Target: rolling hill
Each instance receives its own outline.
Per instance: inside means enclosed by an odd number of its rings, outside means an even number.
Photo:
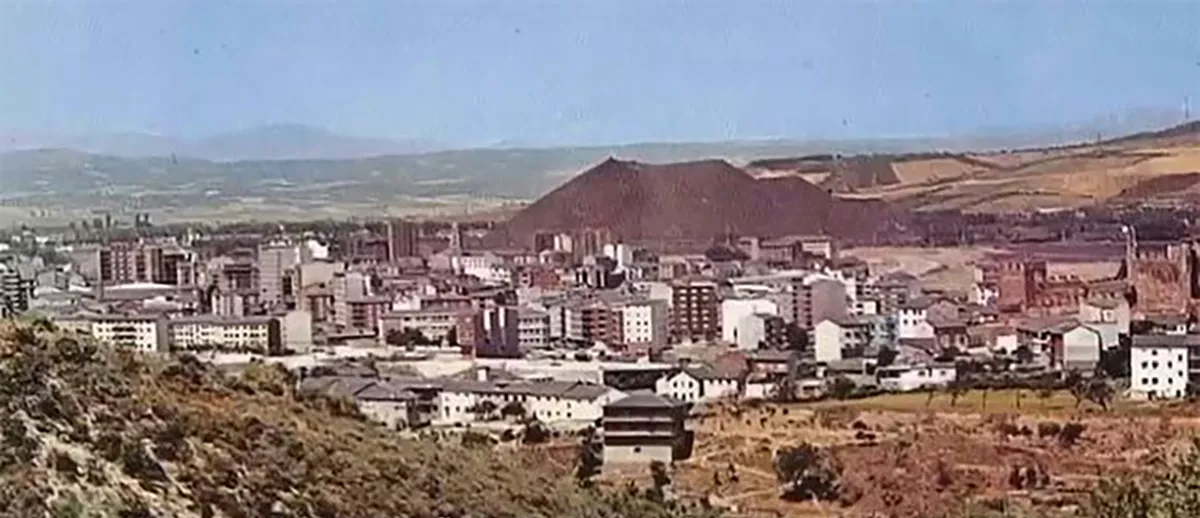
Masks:
[[[1046,147],[1003,146],[1023,139],[908,139],[848,141],[772,141],[659,144],[557,148],[489,148],[337,159],[249,160],[221,161],[190,158],[183,155],[135,158],[59,149],[34,149],[0,154],[0,224],[24,223],[50,225],[91,217],[94,211],[149,212],[156,221],[344,218],[407,214],[444,217],[464,214],[465,210],[505,213],[558,187],[587,168],[612,156],[648,164],[723,159],[759,178],[797,176],[828,192],[882,199],[903,208],[922,210],[951,209],[993,212],[1074,207],[1106,203],[1200,199],[1200,189],[1189,183],[1186,188],[1162,189],[1158,178],[1200,172],[1200,123],[1189,124],[1095,143]],[[293,133],[288,128],[277,128],[279,134]]]
[[[1147,132],[1090,144],[984,152],[953,152],[886,154],[844,157],[824,155],[755,161],[748,166],[762,174],[778,175],[795,174],[834,192],[849,192],[878,197],[902,207],[919,210],[961,209],[970,212],[1004,212],[1066,208],[1113,203],[1200,200],[1200,189],[1192,179],[1200,170],[1200,123],[1193,122],[1159,131]]]

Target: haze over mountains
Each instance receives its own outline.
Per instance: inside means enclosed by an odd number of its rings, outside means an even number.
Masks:
[[[707,146],[714,143],[651,142],[622,144],[600,143],[561,145],[519,138],[506,138],[478,144],[445,142],[423,138],[398,139],[347,136],[319,127],[293,123],[281,123],[253,127],[200,138],[187,138],[138,132],[63,134],[16,130],[0,130],[0,153],[46,149],[67,149],[95,154],[129,158],[164,157],[176,156],[223,162],[245,160],[304,160],[321,159],[340,160],[392,155],[405,155],[452,150],[483,149],[621,149],[688,145]],[[1180,122],[1180,113],[1174,110],[1142,109],[1051,127],[999,127],[983,128],[970,134],[944,136],[888,137],[849,139],[795,138],[735,139],[719,142],[716,147],[761,147],[765,145],[781,145],[813,152],[867,153],[939,150],[958,151],[1053,145],[1157,129]],[[680,159],[696,159],[707,157],[688,155]],[[650,159],[654,156],[630,156],[639,159]]]
[[[273,124],[196,139],[189,139],[143,133],[116,133],[67,136],[18,132],[4,134],[0,147],[1,152],[41,149],[69,149],[91,153],[133,158],[179,156],[216,161],[314,159],[351,159],[373,156],[420,153],[446,148],[436,142],[419,139],[394,140],[381,138],[352,137],[337,134],[324,129],[297,124]]]
[[[1037,150],[1046,146],[1086,142],[1170,126],[1153,122],[1178,115],[1159,112],[1140,117],[1108,118],[1059,130],[995,132],[980,136],[838,140],[773,140],[552,147],[486,147],[440,150],[424,143],[352,138],[298,125],[281,125],[194,141],[129,135],[77,140],[4,139],[6,148],[19,148],[0,155],[0,222],[54,225],[89,217],[94,211],[151,212],[158,221],[348,218],[382,214],[428,216],[464,215],[468,212],[507,214],[516,206],[537,199],[591,167],[612,157],[651,164],[718,159],[759,174],[796,174],[825,191],[880,198],[906,208],[961,208],[969,210],[1017,210],[1101,203],[1128,189],[1162,191],[1158,184],[1139,185],[1142,180],[1200,170],[1192,161],[1192,143],[1169,153],[1155,150],[1162,138],[1142,139],[1124,146],[1147,150],[1102,151],[1083,148]],[[1186,141],[1194,133],[1183,127]]]

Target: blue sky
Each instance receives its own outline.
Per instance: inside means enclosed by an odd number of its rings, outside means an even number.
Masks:
[[[135,131],[196,137],[268,123],[307,123],[350,135],[426,138],[463,145],[509,140],[552,144],[779,137],[826,138],[947,135],[997,128],[1047,127],[1144,109],[1178,109],[1187,95],[1200,105],[1200,2],[1139,0],[1101,2],[948,0],[944,1],[765,0],[693,1],[619,0],[588,1],[348,0],[335,1],[0,0],[0,130],[71,133]]]

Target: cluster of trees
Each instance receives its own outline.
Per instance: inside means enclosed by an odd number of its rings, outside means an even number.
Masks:
[[[395,346],[404,347],[441,345],[440,341],[428,338],[419,329],[409,328],[405,328],[401,330],[393,329],[388,331],[385,336],[385,343]],[[452,327],[448,332],[445,340],[448,345],[453,346],[458,345],[456,329]]]
[[[840,500],[843,496],[841,481],[843,467],[836,457],[826,450],[809,443],[805,442],[797,445],[784,447],[775,453],[774,468],[778,482],[783,486],[782,498],[793,501],[817,500],[832,501]]]

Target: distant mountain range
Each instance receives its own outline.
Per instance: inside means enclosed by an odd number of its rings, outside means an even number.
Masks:
[[[46,149],[65,149],[95,154],[129,158],[164,157],[192,158],[220,162],[255,160],[341,160],[396,155],[409,155],[452,150],[498,150],[503,149],[552,150],[607,149],[619,150],[661,148],[712,149],[719,153],[712,156],[686,154],[683,159],[731,157],[720,152],[727,149],[778,147],[835,153],[850,153],[981,150],[1040,146],[1093,140],[1156,129],[1180,123],[1179,113],[1170,110],[1145,109],[1053,127],[1018,128],[993,127],[962,135],[914,138],[810,139],[780,139],[715,142],[651,143],[587,146],[558,145],[536,140],[501,140],[475,146],[454,145],[427,139],[395,139],[344,136],[321,128],[297,124],[274,124],[194,139],[143,133],[117,133],[78,135],[56,135],[0,130],[0,153]],[[647,159],[651,156],[628,156],[627,158]]]
[[[0,152],[21,151],[40,149],[69,149],[91,153],[133,158],[178,156],[216,161],[256,160],[351,159],[373,156],[422,153],[446,148],[434,142],[419,139],[395,140],[344,136],[319,128],[295,124],[275,124],[197,139],[187,139],[142,133],[119,133],[69,136],[23,133],[0,133]]]

